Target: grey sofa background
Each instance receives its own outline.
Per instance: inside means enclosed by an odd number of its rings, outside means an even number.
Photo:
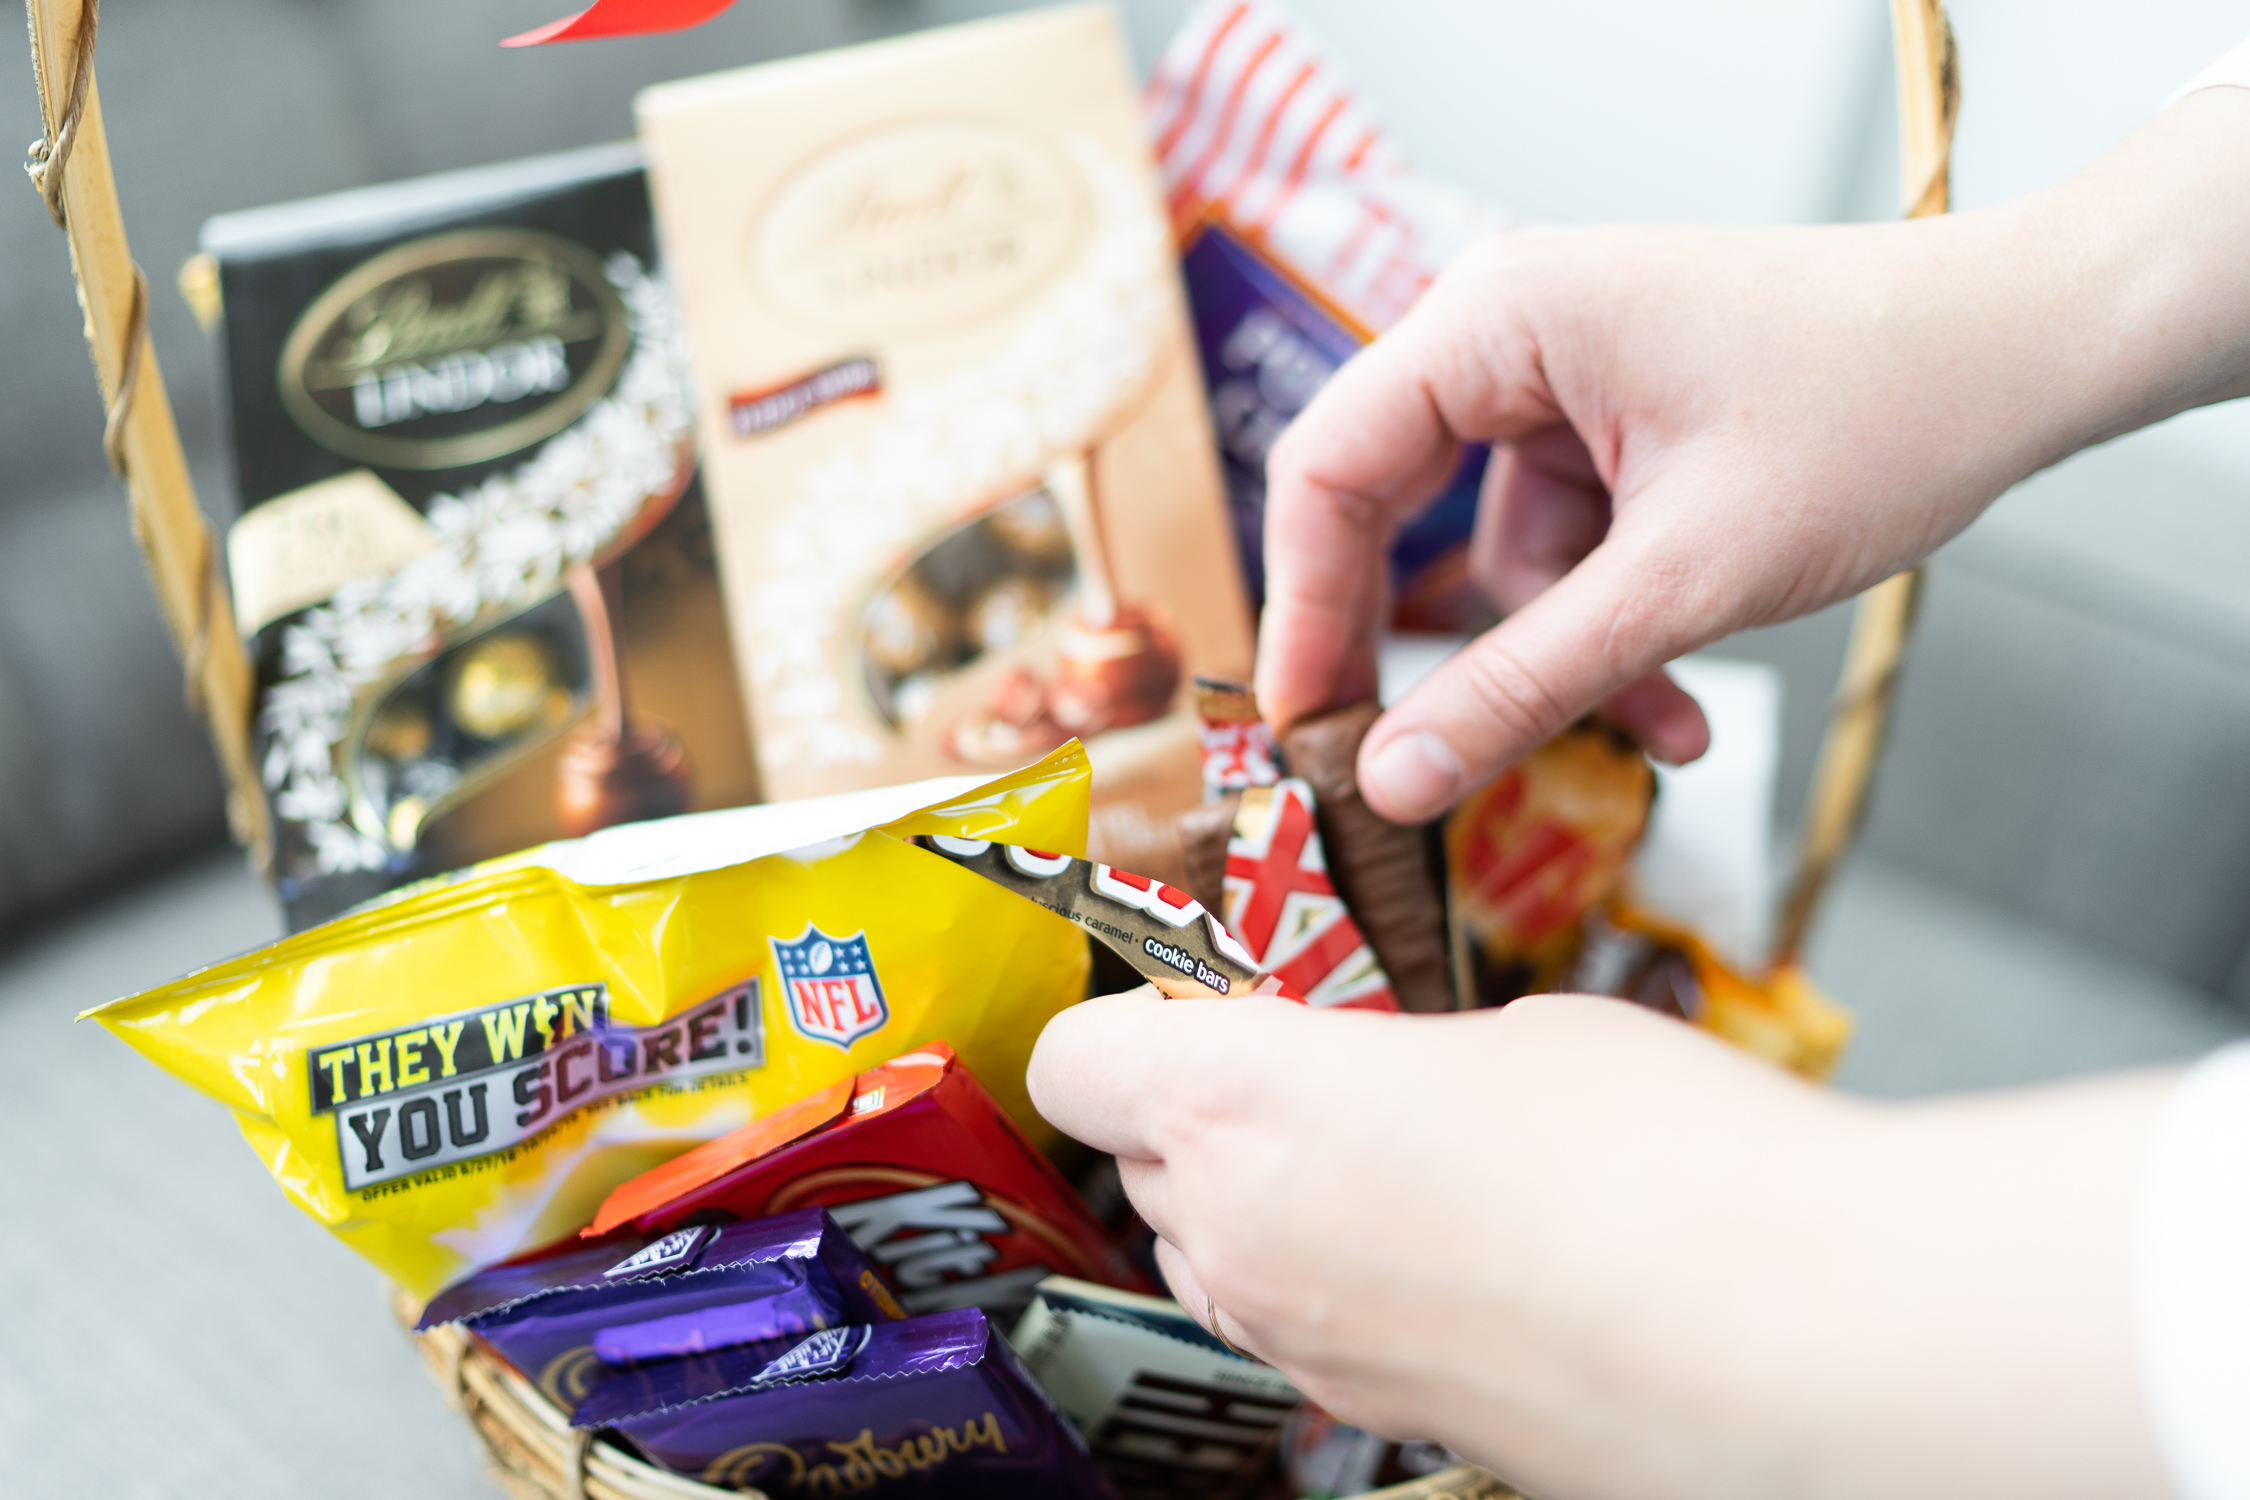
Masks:
[[[2067,933],[2209,994],[2242,992],[2250,847],[2250,626],[2238,583],[2250,561],[2250,412],[2203,417],[2090,454],[2027,485],[1938,558],[1867,843],[1872,854],[1915,879]],[[154,334],[207,508],[222,527],[231,506],[211,350],[170,284],[208,214],[627,135],[632,93],[648,82],[1010,7],[1001,0],[745,0],[711,26],[672,37],[506,53],[493,40],[562,12],[569,0],[193,0],[108,0],[99,69],[128,225],[154,286]],[[1887,216],[1894,196],[1888,48],[1882,0],[1612,0],[1576,7],[1298,0],[1353,68],[1411,156],[1535,220],[1690,219],[1776,222]],[[122,497],[99,460],[100,416],[71,298],[65,246],[27,187],[0,198],[0,637],[0,930],[33,922],[97,889],[220,840],[218,781],[129,539]],[[1956,0],[1968,84],[1957,179],[1963,204],[1993,201],[2061,177],[2153,112],[2167,90],[2250,28],[2239,6],[2216,0],[2147,0],[2126,30],[2101,0]],[[1846,623],[1837,611],[1721,647],[1779,664],[1788,677],[1781,819],[1801,802]],[[37,134],[28,66],[0,63],[0,139]],[[1187,8],[1186,0],[1135,0],[1124,7],[1144,67]]]

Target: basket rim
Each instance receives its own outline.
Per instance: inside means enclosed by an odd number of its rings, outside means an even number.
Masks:
[[[414,1333],[421,1306],[414,1298],[394,1289],[392,1311],[420,1348],[450,1407],[463,1414],[483,1443],[497,1479],[520,1495],[552,1500],[772,1500],[766,1492],[753,1489],[720,1489],[652,1466],[593,1431],[572,1428],[566,1415],[538,1388],[468,1332],[452,1324]],[[1464,1463],[1390,1488],[1365,1493],[1354,1500],[1503,1500],[1517,1493],[1484,1469]]]

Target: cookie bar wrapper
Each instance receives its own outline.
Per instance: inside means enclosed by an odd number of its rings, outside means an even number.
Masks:
[[[732,1344],[797,1336],[832,1327],[900,1319],[905,1315],[866,1260],[827,1213],[816,1207],[725,1226],[699,1225],[656,1236],[578,1246],[547,1258],[496,1267],[469,1277],[432,1300],[418,1327],[460,1321],[567,1409],[586,1393],[596,1358],[623,1363],[692,1353]]]
[[[923,840],[926,847],[1086,929],[1163,994],[1176,999],[1278,994],[1295,1000],[1303,997],[1259,970],[1254,958],[1191,892],[1096,861],[978,839],[936,836]]]
[[[751,1218],[786,1209],[825,1205],[889,1284],[909,1315],[975,1306],[1015,1314],[1041,1280],[1058,1271],[1138,1290],[1149,1286],[1117,1241],[1056,1169],[1009,1120],[949,1047],[939,1042],[894,1059],[684,1155],[620,1186],[597,1212],[589,1234],[656,1234],[710,1219]]]
[[[610,1376],[579,1406],[573,1425],[620,1433],[660,1467],[707,1484],[783,1497],[864,1494],[900,1500],[976,1497],[980,1500],[1114,1500],[1072,1427],[1052,1408],[981,1310],[964,1309],[885,1324],[824,1331],[778,1353],[761,1345],[655,1364]]]
[[[1086,1437],[1098,1466],[1128,1500],[1236,1493],[1271,1457],[1300,1395],[1282,1373],[1229,1351],[1172,1300],[1122,1293],[1058,1277],[1043,1284],[1011,1338],[1032,1376]]]

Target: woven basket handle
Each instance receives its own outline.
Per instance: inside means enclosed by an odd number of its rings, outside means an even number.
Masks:
[[[1784,907],[1772,958],[1776,966],[1798,962],[1813,918],[1837,866],[1848,851],[1864,817],[1875,768],[1880,760],[1900,669],[1915,618],[1924,572],[1918,566],[1873,587],[1858,598],[1845,660],[1804,813],[1798,866]],[[1959,104],[1958,50],[1941,0],[1891,0],[1901,136],[1902,193],[1906,218],[1943,214],[1949,207],[1950,154]]]
[[[187,699],[208,724],[227,781],[230,830],[262,865],[270,852],[268,812],[250,748],[251,668],[239,637],[210,529],[199,509],[154,352],[147,345],[147,283],[131,255],[121,217],[92,66],[100,0],[26,0],[44,132],[26,167],[60,228],[68,234],[89,343],[108,418],[104,442],[109,461],[128,487],[132,528],[185,668]]]

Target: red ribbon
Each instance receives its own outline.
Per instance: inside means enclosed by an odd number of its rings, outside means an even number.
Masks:
[[[728,8],[735,0],[599,0],[578,14],[503,40],[503,47],[525,47],[549,43],[682,30],[704,23]]]

